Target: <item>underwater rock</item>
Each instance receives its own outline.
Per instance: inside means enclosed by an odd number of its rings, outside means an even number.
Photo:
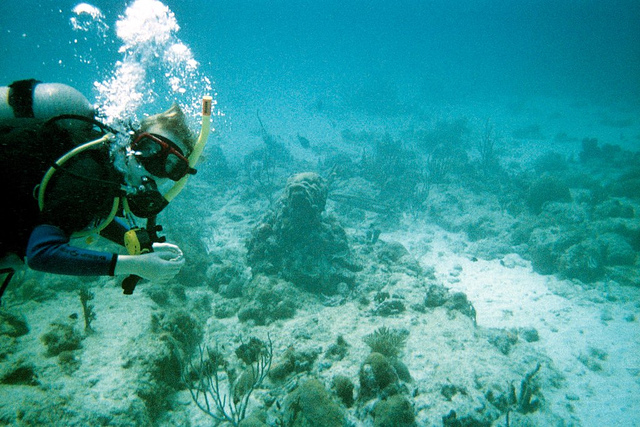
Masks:
[[[458,311],[471,319],[476,323],[476,311],[472,304],[464,293],[460,292],[453,293],[445,304],[445,307],[451,311],[452,310]]]
[[[241,322],[252,321],[259,325],[265,325],[277,320],[292,318],[294,315],[298,306],[297,299],[298,292],[290,283],[261,275],[257,275],[250,283],[247,287],[247,301],[238,312],[238,318]]]
[[[518,342],[518,335],[512,331],[492,328],[487,331],[488,338],[487,336],[488,342],[495,346],[502,354],[507,355],[510,353],[512,346]]]
[[[378,252],[378,255],[381,261],[390,262],[394,263],[401,259],[402,257],[406,256],[410,253],[400,242],[384,242],[384,244]]]
[[[146,334],[128,343],[128,349],[124,352],[126,356],[122,367],[133,371],[136,379],[135,386],[137,395],[144,403],[149,417],[153,420],[168,408],[170,396],[182,387],[181,372],[180,350],[178,342],[165,332],[157,334]]]
[[[593,239],[587,239],[577,244],[572,246],[561,255],[558,261],[558,271],[561,277],[572,278],[578,279],[587,283],[600,279],[605,274],[604,263],[604,250],[597,240]]]
[[[476,311],[473,305],[467,298],[466,294],[459,292],[450,293],[449,289],[441,285],[430,285],[425,296],[424,305],[428,308],[444,307],[451,312],[452,311],[458,311],[476,322]]]
[[[292,346],[287,349],[279,360],[273,364],[269,373],[269,377],[273,380],[283,380],[292,373],[310,372],[320,352],[314,349],[308,350],[297,350]]]
[[[27,323],[25,319],[21,316],[16,315],[9,312],[5,310],[0,310],[0,335],[8,336],[15,338],[25,335],[29,332],[29,328]]]
[[[558,262],[561,255],[570,247],[580,241],[581,237],[573,233],[559,233],[557,229],[547,228],[540,228],[532,231],[528,242],[529,246],[528,250],[528,254],[531,260],[533,269],[537,273],[545,275],[553,274],[558,272]]]
[[[624,237],[616,233],[606,233],[599,238],[604,247],[605,257],[605,261],[607,265],[615,266],[630,265],[634,265],[636,260],[637,255],[636,252],[630,244],[626,241]]]
[[[410,275],[418,275],[423,272],[419,263],[401,243],[393,241],[387,241],[381,240],[376,237],[373,248],[380,264],[388,267],[401,267],[403,271]]]
[[[626,197],[630,199],[638,199],[640,196],[640,170],[635,169],[621,176],[608,187],[610,194],[615,197]]]
[[[79,349],[81,346],[82,336],[70,322],[52,322],[49,330],[39,338],[47,349],[47,356],[56,356],[65,351],[71,351]]]
[[[405,306],[401,299],[396,298],[392,298],[384,301],[377,305],[373,310],[373,314],[378,316],[387,317],[400,314],[406,311],[406,307]]]
[[[226,298],[236,298],[241,296],[244,287],[249,278],[249,274],[245,272],[245,268],[239,265],[235,261],[224,260],[220,263],[215,263],[210,266],[207,272],[209,285],[215,292],[218,292]]]
[[[624,204],[620,201],[616,199],[609,199],[597,205],[594,210],[594,216],[601,219],[618,218],[625,218],[630,219],[635,217],[635,212],[633,206],[628,204]]]
[[[153,332],[161,335],[166,334],[170,336],[175,341],[180,344],[182,350],[187,353],[191,352],[202,340],[203,332],[201,324],[188,312],[182,309],[178,309],[156,314],[152,314],[151,327]]]
[[[410,401],[405,396],[395,395],[379,402],[375,407],[373,412],[374,420],[374,427],[412,427],[416,425],[414,412]]]
[[[443,286],[439,285],[431,285],[427,290],[424,301],[424,305],[429,308],[433,308],[443,306],[447,301],[449,297],[449,290]]]
[[[551,175],[544,175],[531,184],[526,199],[527,205],[533,213],[538,214],[542,211],[544,204],[551,202],[571,202],[572,200],[571,194],[568,185],[559,179]]]
[[[332,427],[341,427],[345,426],[345,415],[342,409],[337,403],[333,401],[330,394],[325,388],[319,380],[312,378],[303,382],[293,391],[289,394],[285,400],[285,425],[293,427],[311,427],[315,426]]]
[[[598,160],[601,156],[601,151],[598,142],[598,138],[584,138],[582,141],[582,151],[578,154],[582,163],[586,162]]]
[[[360,368],[359,375],[360,389],[359,398],[362,402],[378,396],[384,392],[388,395],[395,394],[394,390],[399,380],[399,378],[389,358],[379,353],[374,352],[369,355]]]
[[[355,284],[355,273],[362,268],[355,262],[344,230],[335,220],[323,217],[328,192],[324,179],[315,173],[308,172],[295,175],[289,178],[285,189],[274,210],[268,214],[254,230],[248,244],[248,261],[253,273],[277,274],[301,288],[314,293],[331,294],[337,293],[342,282],[352,288]]]

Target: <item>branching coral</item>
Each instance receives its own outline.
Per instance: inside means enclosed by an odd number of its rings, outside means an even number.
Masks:
[[[238,378],[220,352],[208,348],[200,347],[199,360],[189,365],[189,370],[183,374],[183,380],[187,385],[194,403],[205,413],[218,422],[228,422],[237,427],[245,417],[251,394],[260,386],[268,374],[271,367],[273,347],[270,339],[265,343],[253,337],[248,344],[243,344],[236,350],[236,354],[245,364],[245,370]],[[226,387],[223,385],[226,377]]]

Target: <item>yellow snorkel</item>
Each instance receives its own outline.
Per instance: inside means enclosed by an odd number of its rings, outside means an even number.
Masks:
[[[207,95],[202,97],[202,121],[201,130],[197,141],[194,147],[193,151],[189,157],[189,167],[194,168],[200,157],[203,151],[209,136],[211,124],[211,117],[213,101],[212,97]],[[186,175],[178,181],[176,183],[163,197],[170,203],[182,190],[187,183],[189,175]]]

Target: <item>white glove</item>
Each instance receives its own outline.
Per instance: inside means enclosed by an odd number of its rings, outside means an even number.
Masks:
[[[134,274],[151,281],[163,283],[168,281],[176,276],[185,262],[183,254],[179,247],[175,245],[167,243],[153,243],[154,252],[147,253],[139,255],[118,255],[116,264],[114,274],[119,275],[121,274],[128,275]]]

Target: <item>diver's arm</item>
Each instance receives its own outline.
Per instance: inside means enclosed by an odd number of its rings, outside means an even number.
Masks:
[[[158,282],[165,282],[176,276],[185,262],[182,252],[177,245],[166,243],[154,243],[152,252],[139,255],[118,255],[114,273],[117,275],[136,275],[146,279]]]
[[[44,224],[36,227],[30,235],[26,253],[27,263],[31,269],[59,274],[82,276],[107,275],[113,275],[117,259],[117,254],[79,248],[69,245],[70,238],[65,234],[63,230],[55,226]]]
[[[154,251],[146,254],[132,256],[128,255],[121,255],[78,248],[69,245],[70,238],[59,228],[51,225],[40,225],[34,229],[30,237],[27,249],[27,263],[30,268],[51,273],[81,276],[85,275],[107,275],[134,274],[147,279],[161,282],[171,279],[179,272],[185,261],[181,251],[177,246],[167,243],[157,243],[153,244]]]

